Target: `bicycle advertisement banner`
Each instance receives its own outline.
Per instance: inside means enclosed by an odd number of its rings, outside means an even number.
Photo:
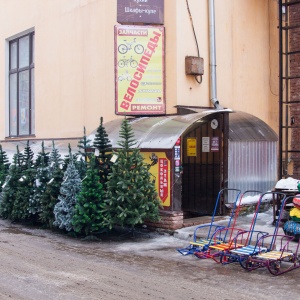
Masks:
[[[165,80],[164,76],[165,72],[164,57],[164,26],[129,26],[119,25],[115,27],[115,94],[116,114],[123,115],[160,115],[165,114]]]

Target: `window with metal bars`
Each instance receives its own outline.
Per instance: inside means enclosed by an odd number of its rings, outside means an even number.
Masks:
[[[34,98],[34,32],[32,32],[14,39],[9,42],[9,137],[20,136],[24,136],[33,135],[35,132],[34,117],[35,113]]]

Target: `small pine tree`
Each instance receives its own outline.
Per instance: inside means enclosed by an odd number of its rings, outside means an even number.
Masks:
[[[28,140],[25,149],[24,147],[23,156],[23,163],[24,169],[26,169],[33,166],[34,165],[34,161],[33,160],[34,154],[30,146],[29,142]]]
[[[8,172],[10,164],[9,160],[5,151],[3,151],[2,146],[0,143],[0,194],[2,190],[2,185],[3,185],[8,174]]]
[[[75,163],[75,166],[79,173],[80,178],[82,179],[86,176],[87,168],[88,167],[86,162],[81,156],[78,160],[78,157]]]
[[[89,161],[90,153],[88,151],[89,148],[91,148],[91,143],[90,145],[91,140],[87,138],[86,133],[86,129],[84,126],[84,134],[83,138],[79,141],[78,145],[79,151],[78,151],[81,156],[83,157],[85,162],[87,163]]]
[[[39,218],[41,222],[51,228],[53,227],[54,217],[54,208],[58,201],[58,198],[60,191],[61,184],[63,179],[64,173],[61,167],[62,161],[61,156],[55,146],[54,141],[52,143],[52,150],[50,154],[50,158],[49,163],[50,166],[49,171],[50,171],[49,176],[50,180],[47,183],[45,191],[41,196],[40,201],[41,206],[41,210],[39,214]]]
[[[29,209],[28,209],[32,220],[34,221],[38,221],[39,220],[38,215],[41,211],[42,210],[41,205],[41,199],[43,196],[45,192],[48,183],[50,179],[50,172],[48,164],[44,162],[44,158],[45,157],[41,156],[40,161],[36,170],[36,174],[33,189],[33,194],[29,199]]]
[[[53,140],[52,143],[52,150],[50,154],[49,161],[50,170],[51,172],[57,168],[58,168],[62,169],[62,165],[63,161],[60,154],[59,153],[58,149],[55,146],[55,144]]]
[[[21,176],[21,169],[22,155],[19,150],[18,145],[16,148],[17,152],[14,154],[12,163],[10,166],[5,182],[2,186],[2,192],[0,198],[0,216],[3,218],[7,219],[11,219],[12,215],[12,211],[14,206],[15,199],[19,184],[19,180]]]
[[[111,160],[112,152],[112,146],[105,129],[103,125],[103,117],[101,117],[100,120],[100,124],[97,130],[93,144],[94,148],[98,150],[98,155],[94,155],[97,157],[98,168],[99,168],[100,181],[103,185],[104,188],[106,188],[106,184],[108,180],[108,177],[111,171],[111,168],[112,164],[110,160]]]
[[[70,143],[68,145],[68,154],[66,155],[65,156],[63,160],[63,171],[65,172],[67,170],[68,166],[71,161],[75,164],[75,168],[76,167],[77,153],[73,154],[72,151]]]
[[[64,174],[64,180],[62,183],[60,190],[60,194],[58,197],[58,203],[55,205],[54,210],[55,221],[54,221],[53,225],[61,229],[65,229],[67,231],[71,231],[73,228],[72,221],[74,213],[74,209],[76,204],[76,198],[81,190],[82,185],[80,177],[75,165],[72,160],[71,160]]]
[[[28,210],[29,208],[29,200],[33,195],[33,185],[35,177],[35,171],[33,158],[34,154],[29,144],[28,140],[23,152],[23,157],[22,166],[20,166],[20,173],[21,171],[19,182],[17,189],[13,208],[11,216],[12,220],[20,220],[18,221],[28,220],[30,215]]]
[[[72,150],[69,142],[68,147],[68,154],[66,155],[65,156],[63,160],[63,171],[65,172],[68,166],[71,161],[75,164],[74,165],[79,173],[80,178],[82,179],[85,177],[86,173],[87,165],[86,161],[82,159],[82,157],[78,158],[78,153],[72,153]]]
[[[38,152],[36,159],[35,166],[37,168],[39,167],[42,162],[44,166],[49,164],[49,161],[50,157],[49,159],[50,154],[49,152],[45,152],[44,141],[43,141],[41,145],[41,150],[42,151]],[[42,161],[43,159],[43,163]]]
[[[102,228],[103,220],[103,216],[102,214],[104,206],[103,197],[103,189],[98,172],[95,161],[95,157],[91,157],[91,162],[87,172],[86,177],[83,182],[81,191],[77,197],[77,203],[75,207],[75,210],[72,223],[74,228],[74,231],[85,234],[87,236],[98,231]]]
[[[141,224],[146,220],[150,220],[155,221],[159,220],[159,209],[161,204],[157,194],[153,180],[149,171],[149,166],[144,161],[143,157],[140,153],[139,149],[132,149],[136,143],[132,129],[129,122],[125,119],[122,123],[119,136],[122,140],[117,143],[121,148],[117,152],[118,159],[112,167],[112,172],[107,185],[105,216],[105,222],[111,229],[114,225],[129,226],[133,231],[136,224]]]

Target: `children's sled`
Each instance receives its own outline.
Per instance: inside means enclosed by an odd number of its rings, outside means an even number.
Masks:
[[[243,193],[238,202],[237,208],[235,209],[233,221],[231,226],[220,228],[215,231],[212,237],[212,241],[205,250],[194,252],[194,255],[198,258],[203,259],[210,258],[218,262],[220,261],[220,257],[227,251],[232,250],[230,249],[240,248],[246,245],[251,240],[254,233],[254,228],[257,216],[262,198],[260,191],[248,190]],[[254,193],[260,195],[249,231],[244,229],[236,227],[236,222],[240,212],[241,203],[243,198],[248,195]],[[261,233],[262,235],[267,233]]]
[[[285,204],[287,200],[285,194],[278,192],[267,192],[262,194],[257,204],[254,216],[249,230],[243,232],[239,232],[233,240],[233,246],[229,249],[222,252],[220,256],[220,262],[224,264],[235,262],[239,262],[243,268],[246,268],[245,261],[251,256],[261,253],[270,251],[269,247],[265,246],[265,243],[259,243],[263,236],[269,235],[269,233],[264,231],[254,230],[261,204],[265,197],[272,194],[272,198],[276,197],[280,197],[282,200],[282,204],[279,211],[279,215],[273,233],[275,236],[278,232],[279,226],[283,215],[283,211]],[[276,241],[272,240],[272,244]],[[241,247],[241,243],[243,246]]]
[[[193,239],[186,248],[176,249],[176,250],[183,255],[188,255],[193,254],[196,252],[203,251],[207,250],[209,245],[219,242],[214,237],[215,232],[224,227],[220,225],[215,223],[214,219],[219,207],[221,197],[224,197],[225,193],[231,192],[234,198],[233,207],[227,226],[229,227],[235,215],[235,211],[237,207],[237,203],[239,202],[239,197],[241,193],[241,190],[230,188],[226,188],[219,191],[216,201],[211,221],[211,223],[198,226],[194,231]]]
[[[254,255],[249,255],[245,261],[241,263],[242,267],[249,271],[264,267],[268,268],[269,272],[275,276],[280,275],[298,268],[300,267],[300,259],[299,248],[300,240],[295,244],[295,237],[293,236],[278,234],[278,230],[279,226],[282,216],[282,212],[284,208],[285,204],[292,196],[285,198],[282,201],[279,215],[274,232],[274,234],[264,236],[259,239],[257,244],[257,248],[259,248],[263,245],[268,245],[267,251],[259,251]]]

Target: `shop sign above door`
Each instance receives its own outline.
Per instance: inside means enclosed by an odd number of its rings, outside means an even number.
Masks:
[[[115,92],[116,114],[125,115],[160,115],[165,114],[166,110],[165,99],[165,80],[164,47],[164,26],[145,26],[119,25],[115,27]]]
[[[117,22],[121,24],[134,24],[138,23],[151,24],[164,24],[164,0],[117,0]]]

